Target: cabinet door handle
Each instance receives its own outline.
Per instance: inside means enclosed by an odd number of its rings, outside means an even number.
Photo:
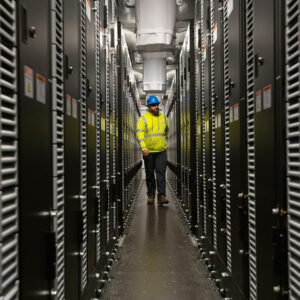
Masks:
[[[27,9],[23,6],[21,6],[21,16],[22,32],[22,40],[26,45],[28,42],[28,30],[27,26],[28,28],[27,21]]]
[[[79,210],[81,211],[78,211],[78,223],[79,229],[78,227],[79,231],[79,244],[82,244],[83,242],[83,235],[84,221],[83,210]]]

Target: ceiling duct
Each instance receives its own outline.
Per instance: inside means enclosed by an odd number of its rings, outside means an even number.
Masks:
[[[165,58],[144,58],[144,67],[143,88],[145,92],[165,91],[166,87],[166,62]]]
[[[136,45],[139,52],[142,54],[144,63],[144,82],[143,87],[145,92],[164,92],[166,88],[166,58],[174,53],[175,45],[176,8],[176,0],[136,0],[137,41]]]
[[[137,36],[137,49],[141,52],[172,52],[174,47],[174,42],[176,19],[176,0],[136,0],[136,14]]]

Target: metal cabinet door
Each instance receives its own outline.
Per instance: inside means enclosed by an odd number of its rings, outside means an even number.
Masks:
[[[203,8],[204,17],[203,22],[204,22],[203,35],[204,40],[203,43],[203,54],[202,54],[204,62],[203,85],[203,90],[204,112],[204,127],[205,135],[204,139],[205,143],[203,146],[205,150],[204,152],[205,158],[203,158],[203,164],[204,188],[203,192],[204,196],[204,231],[207,236],[210,245],[213,245],[213,194],[212,153],[212,133],[211,135],[212,127],[212,104],[211,100],[212,96],[211,91],[211,38],[210,34],[212,25],[211,20],[210,1],[205,0]]]
[[[190,24],[190,41],[189,58],[188,60],[190,77],[189,92],[189,104],[188,109],[190,114],[189,121],[189,128],[188,130],[190,138],[189,141],[189,148],[188,150],[189,154],[188,165],[190,172],[189,177],[190,201],[191,211],[190,220],[191,224],[190,226],[193,233],[196,233],[197,225],[197,209],[198,205],[197,200],[197,170],[197,141],[196,137],[197,131],[197,116],[198,112],[197,107],[197,101],[195,95],[196,74],[195,65],[195,35],[194,33],[195,29],[193,20]]]
[[[106,257],[107,241],[107,222],[108,200],[108,190],[106,181],[107,179],[107,168],[108,168],[106,159],[107,153],[106,144],[107,146],[106,137],[106,115],[107,105],[106,96],[108,84],[107,76],[108,68],[107,58],[108,52],[105,35],[107,28],[107,6],[101,1],[100,15],[101,29],[101,38],[100,36],[102,46],[100,50],[100,65],[102,66],[100,76],[100,86],[101,104],[100,108],[101,124],[101,131],[100,142],[101,148],[100,159],[102,163],[100,173],[101,184],[100,195],[100,209],[101,211],[100,220],[101,238],[100,236],[101,252],[101,265],[105,265],[107,256]]]
[[[19,288],[18,241],[19,243],[18,234],[19,227],[18,208],[18,143],[18,105],[19,101],[18,94],[18,56],[17,49],[18,45],[17,30],[17,5],[16,1],[8,0],[10,1],[1,1],[0,10],[1,19],[0,24],[0,38],[1,42],[0,59],[1,63],[0,86],[0,109],[1,113],[0,124],[0,151],[1,155],[0,188],[0,272],[0,298],[6,299],[11,297],[17,299],[19,294]]]
[[[282,33],[284,32],[284,25],[283,10],[279,3],[272,1],[254,1],[254,60],[255,82],[255,178],[255,208],[253,214],[255,213],[256,249],[250,252],[250,257],[256,256],[256,294],[258,299],[277,299],[278,295],[272,288],[281,282],[280,276],[284,275],[286,266],[282,263],[282,268],[278,267],[282,260],[280,256],[284,256],[284,250],[281,255],[276,251],[277,245],[284,238],[285,232],[277,233],[282,229],[275,223],[277,218],[285,218],[285,216],[273,218],[272,209],[281,206],[286,196],[283,171],[285,164],[285,159],[283,150],[284,144],[283,112],[284,98],[282,90],[282,78],[284,63],[281,52],[283,47]],[[251,290],[251,295],[255,292]]]
[[[80,19],[80,1],[75,2],[68,0],[64,2],[64,33],[66,37],[64,46],[65,56],[65,151],[65,234],[66,238],[65,253],[66,277],[65,276],[66,286],[65,295],[67,299],[79,299],[80,295],[80,276],[81,272],[80,261],[80,246],[82,231],[82,217],[80,205],[80,111],[79,106],[80,92],[79,88],[80,76]]]
[[[87,1],[86,5],[90,6],[89,13],[87,14],[86,23],[86,34],[87,56],[87,64],[86,62],[87,70],[87,184],[88,188],[87,208],[87,245],[88,275],[90,288],[92,288],[95,277],[94,275],[97,261],[96,250],[96,234],[97,236],[96,225],[98,222],[98,203],[97,192],[99,188],[96,181],[97,177],[96,170],[96,120],[95,116],[96,108],[96,92],[97,94],[96,85],[96,77],[100,66],[96,64],[96,56],[101,54],[96,52],[96,41],[95,37],[96,31],[100,29],[95,26],[96,15],[100,10],[93,10],[95,3]]]
[[[19,141],[20,147],[19,156],[20,162],[19,166],[20,214],[20,254],[19,261],[21,266],[20,271],[20,282],[21,288],[20,295],[21,299],[48,299],[51,287],[51,280],[54,274],[49,272],[52,267],[50,263],[54,261],[55,253],[54,245],[50,246],[52,239],[50,232],[50,209],[52,205],[52,147],[51,124],[51,105],[49,80],[50,76],[50,37],[49,33],[50,15],[50,1],[42,1],[24,0],[18,2],[19,36],[19,94],[20,98],[19,105]]]
[[[226,199],[226,215],[229,233],[227,236],[227,267],[232,273],[233,283],[231,290],[233,297],[242,297],[239,291],[241,290],[245,298],[248,294],[249,275],[248,270],[248,255],[247,257],[248,244],[247,199],[243,196],[247,194],[247,183],[246,130],[246,112],[245,99],[246,95],[245,76],[245,46],[243,41],[245,40],[245,15],[243,11],[245,5],[243,1],[237,1],[231,0],[226,2],[226,14],[225,19],[227,30],[225,28],[225,36],[226,50],[228,58],[228,69],[225,73],[226,78],[225,109],[227,117],[225,121],[226,132],[226,136],[229,141],[229,146],[226,145],[226,156],[229,162],[226,168],[227,172],[226,175],[227,185],[231,188],[227,190]]]
[[[212,24],[212,41],[213,57],[211,61],[212,65],[212,99],[214,110],[212,114],[212,138],[213,174],[214,179],[213,186],[214,227],[214,247],[218,250],[218,254],[223,262],[226,262],[226,203],[225,195],[226,191],[225,176],[225,159],[224,146],[225,142],[224,127],[222,121],[224,118],[224,95],[223,91],[224,83],[223,73],[224,67],[224,52],[223,21],[223,7],[219,1],[215,0],[212,7],[214,24]]]

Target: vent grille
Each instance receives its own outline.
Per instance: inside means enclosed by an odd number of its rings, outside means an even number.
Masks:
[[[196,112],[196,126],[197,130],[196,133],[196,186],[197,208],[197,222],[198,226],[200,223],[200,184],[199,177],[200,179],[199,158],[199,136],[198,125],[200,121],[199,108],[199,89],[198,87],[200,86],[199,77],[198,72],[199,74],[199,54],[198,39],[200,38],[198,35],[198,31],[200,26],[199,22],[195,22],[194,27],[194,36],[195,54],[194,52],[195,58],[195,75],[196,79],[195,90],[195,96],[196,102],[195,100]],[[197,6],[196,4],[196,8],[197,10]]]
[[[18,236],[19,235],[15,234],[10,236],[6,239],[4,239],[0,245],[0,266],[1,270],[0,279],[0,294],[5,294],[16,282],[18,278]]]
[[[106,109],[106,121],[105,119],[106,125],[106,175],[107,183],[108,197],[107,202],[108,200],[108,206],[109,208],[110,190],[110,180],[109,182],[110,174],[110,89],[110,72],[109,51],[109,31],[106,27],[105,31],[106,31],[105,47],[106,57],[106,67],[105,71],[106,77],[105,76],[106,84],[106,97],[105,101]],[[110,224],[109,212],[108,210],[107,217],[107,243],[109,242],[110,238],[110,228],[109,224]]]
[[[121,150],[125,149],[126,143],[125,135],[126,131],[125,125],[126,107],[125,103],[123,101],[123,97],[126,101],[127,97],[127,95],[126,78],[127,74],[125,72],[124,74],[124,78],[122,78],[122,99],[119,100],[122,101],[122,111],[124,111],[122,118],[121,130],[122,140],[122,145]],[[122,210],[124,213],[125,209],[126,202],[125,183],[125,151],[122,151],[121,155],[122,155],[121,177],[122,179],[122,196],[121,200],[122,206]],[[122,45],[125,38],[124,39],[123,30],[122,33]],[[127,68],[126,57],[124,63],[127,71]],[[127,51],[126,54],[127,56]]]
[[[224,93],[225,97],[224,102],[225,124],[225,169],[226,191],[226,229],[227,257],[227,267],[230,272],[232,272],[232,268],[231,249],[232,248],[231,241],[231,208],[230,185],[230,119],[229,86],[230,82],[229,75],[229,57],[228,50],[229,52],[228,23],[228,2],[225,0],[224,3],[224,11],[223,15],[224,25],[224,83]]]
[[[113,48],[112,59],[112,94],[113,92],[112,99],[112,105],[113,129],[113,134],[112,132],[113,138],[113,154],[112,160],[113,171],[112,169],[113,177],[113,183],[115,186],[116,182],[116,109],[117,95],[116,88],[117,90],[116,81],[116,62],[115,51]],[[117,226],[116,212],[116,208],[115,203],[112,208],[113,212],[113,229],[115,230]],[[113,202],[117,199],[112,199]]]
[[[205,74],[204,59],[204,51],[207,51],[203,49],[201,49],[201,78],[202,100],[202,120],[201,124],[202,132],[202,160],[203,188],[203,198],[204,214],[203,212],[204,218],[204,233],[207,234],[207,198],[206,193],[207,195],[206,180],[206,157],[205,150],[206,146],[205,139],[205,127],[206,129],[205,122],[205,89],[204,78]],[[201,30],[202,34],[201,37],[202,43],[201,43],[204,47],[204,0],[202,0],[201,3]]]
[[[3,295],[0,299],[7,300],[19,300],[19,281],[16,281]]]
[[[87,119],[86,90],[86,46],[86,0],[81,0],[80,25],[81,30],[80,35],[80,101],[80,140],[81,178],[81,207],[83,219],[83,224],[82,233],[83,241],[80,247],[81,261],[81,290],[83,291],[87,284]]]
[[[300,296],[300,278],[299,274],[300,252],[300,236],[299,232],[300,224],[300,208],[299,204],[300,200],[300,116],[300,103],[299,99],[300,95],[300,36],[299,28],[300,20],[300,2],[297,0],[286,1],[286,64],[286,76],[287,98],[286,108],[287,114],[287,183],[288,189],[287,193],[288,201],[288,222],[289,274],[290,299],[298,299]]]
[[[95,29],[96,51],[96,186],[98,187],[96,192],[97,202],[97,207],[98,211],[97,213],[96,236],[96,255],[97,263],[100,259],[101,248],[100,225],[100,220],[101,216],[100,209],[101,211],[100,204],[100,187],[101,181],[100,177],[101,165],[101,145],[100,141],[101,137],[101,127],[100,106],[101,102],[100,95],[100,41],[101,37],[100,28],[100,16],[99,3],[97,0],[95,3],[96,14],[95,12]]]
[[[212,159],[212,175],[213,183],[212,181],[213,191],[213,245],[216,250],[217,248],[217,213],[216,182],[216,148],[215,125],[215,119],[216,103],[215,80],[215,51],[214,42],[212,38],[211,39],[211,93],[210,98],[211,96],[211,123],[212,123],[211,127]],[[211,13],[210,17],[211,31],[211,37],[213,36],[214,26],[215,23],[214,18],[214,0],[210,0],[210,9]]]
[[[64,39],[63,32],[63,4],[62,0],[52,0],[50,13],[51,15],[51,53],[52,57],[51,64],[52,96],[52,123],[53,163],[53,205],[52,209],[55,213],[53,230],[55,231],[56,263],[55,261],[56,271],[56,277],[53,291],[56,294],[54,299],[61,300],[65,298],[64,293],[65,288],[64,283],[64,227],[64,92],[63,75],[64,71],[63,48]]]
[[[250,299],[257,299],[257,272],[256,249],[256,205],[255,182],[255,139],[254,96],[254,43],[253,39],[254,23],[254,0],[248,0],[246,3],[246,60],[247,92],[247,145],[248,167],[248,199],[249,221],[248,219],[249,227],[249,272],[250,294]]]
[[[16,11],[16,1],[12,0],[3,0],[0,4],[0,108],[0,271],[0,298],[5,300],[18,299],[19,286],[18,281],[18,237],[17,233],[18,229],[18,190],[17,186],[18,182],[18,165],[17,118],[17,58]]]
[[[1,224],[0,231],[0,239],[1,241],[6,238],[15,233],[18,229],[18,213],[17,215],[18,209],[18,205],[17,201],[18,191],[17,187],[13,187],[5,189],[4,190],[0,192],[0,200],[1,198],[0,206],[0,219],[1,221],[0,226]]]

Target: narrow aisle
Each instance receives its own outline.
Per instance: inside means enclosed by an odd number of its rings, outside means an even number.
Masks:
[[[220,299],[217,295],[208,279],[206,278],[199,262],[196,258],[197,254],[177,212],[173,197],[168,189],[167,195],[171,203],[167,206],[147,206],[146,201],[146,184],[143,183],[139,196],[134,217],[128,233],[125,237],[121,252],[121,259],[117,264],[114,274],[114,278],[111,282],[106,295],[105,299],[131,299],[151,300],[176,299],[203,299],[207,300],[212,299]]]

